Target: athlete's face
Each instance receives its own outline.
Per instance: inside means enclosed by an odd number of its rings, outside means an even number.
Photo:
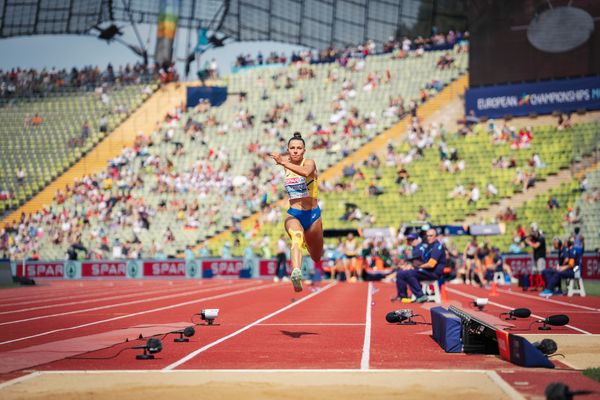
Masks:
[[[290,156],[292,161],[298,161],[302,160],[305,150],[303,142],[299,140],[293,140],[289,142],[288,148],[288,152]]]

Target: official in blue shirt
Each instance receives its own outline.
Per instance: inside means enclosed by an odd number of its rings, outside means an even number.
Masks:
[[[420,303],[427,301],[427,297],[423,292],[421,288],[420,281],[429,280],[438,280],[443,275],[443,271],[446,265],[446,257],[444,247],[437,239],[437,234],[435,229],[429,229],[426,233],[427,246],[416,246],[413,250],[413,255],[420,255],[420,260],[414,259],[412,268],[398,271],[396,277],[397,297],[392,300],[399,300],[404,303],[409,303],[413,301],[407,296],[407,286],[410,286],[412,293],[416,298],[415,302]]]
[[[545,284],[545,290],[538,295],[543,296],[549,296],[562,293],[560,287],[561,279],[574,279],[574,268],[581,268],[582,262],[582,253],[580,248],[574,246],[574,240],[571,236],[567,241],[566,245],[559,249],[559,264],[553,268],[548,268],[543,271],[542,274]]]

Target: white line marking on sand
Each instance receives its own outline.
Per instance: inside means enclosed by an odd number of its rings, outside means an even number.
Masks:
[[[512,399],[516,399],[520,400],[526,398],[522,395],[500,376],[497,372],[492,370],[493,371],[486,371],[486,375],[493,381],[494,381],[499,388],[503,391]]]
[[[370,354],[371,332],[371,319],[372,289],[373,287],[372,282],[369,282],[366,308],[365,331],[364,339],[363,348],[360,367],[361,370],[368,370],[370,362]]]
[[[4,389],[6,387],[26,381],[35,377],[41,374],[42,373],[37,371],[29,374],[4,382],[0,384],[0,390]]]
[[[165,371],[172,370],[183,364],[203,352],[253,327],[270,318],[298,305],[311,298],[326,291],[338,283],[334,281],[321,289],[306,296],[297,301],[290,304],[266,316],[261,318],[238,330],[230,334],[208,344],[196,350],[184,357],[164,368]]]

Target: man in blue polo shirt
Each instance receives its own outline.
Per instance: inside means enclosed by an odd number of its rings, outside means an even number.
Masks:
[[[562,293],[560,287],[561,279],[574,279],[574,268],[581,268],[582,262],[582,253],[580,248],[574,245],[574,238],[570,237],[567,241],[566,246],[566,257],[564,254],[564,248],[559,251],[559,263],[556,267],[545,269],[542,273],[545,283],[545,289],[538,295],[546,297]],[[562,254],[565,260],[561,263],[560,259]]]
[[[413,267],[405,270],[399,270],[396,276],[397,296],[394,300],[399,300],[404,303],[408,303],[412,302],[407,293],[407,286],[410,286],[412,293],[416,298],[415,302],[420,303],[427,301],[427,297],[423,292],[421,288],[420,281],[429,280],[438,280],[443,274],[444,267],[446,266],[446,258],[444,246],[437,239],[437,232],[433,229],[428,229],[426,233],[427,246],[415,246],[413,256]],[[414,259],[414,255],[419,255],[421,259]]]

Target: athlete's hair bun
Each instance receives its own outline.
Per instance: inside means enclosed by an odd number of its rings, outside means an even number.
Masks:
[[[288,147],[290,145],[291,141],[295,140],[300,141],[305,145],[305,142],[300,132],[294,132],[293,137],[289,139],[288,143]]]

